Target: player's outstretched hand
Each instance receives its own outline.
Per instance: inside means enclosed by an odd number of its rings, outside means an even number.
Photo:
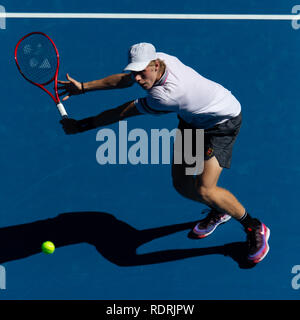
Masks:
[[[60,97],[63,96],[65,97],[61,100],[63,101],[68,100],[70,96],[74,95],[78,95],[83,93],[82,91],[82,87],[81,82],[79,82],[69,76],[69,74],[67,74],[66,77],[68,81],[64,81],[58,80],[58,83],[62,85],[57,88],[57,89],[62,91],[59,94]]]
[[[65,118],[67,119],[63,119],[59,122],[62,124],[63,130],[64,130],[66,134],[75,134],[81,132],[80,130],[80,126],[77,120],[70,118]]]

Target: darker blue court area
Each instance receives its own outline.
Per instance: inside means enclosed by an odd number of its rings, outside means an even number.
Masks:
[[[291,21],[222,20],[36,19],[6,19],[6,30],[0,30],[0,64],[2,72],[1,92],[0,153],[0,263],[6,269],[6,290],[0,290],[0,299],[96,299],[107,300],[162,299],[202,300],[211,299],[299,299],[300,291],[294,288],[292,268],[300,263],[299,250],[300,244],[300,221],[298,200],[300,172],[299,165],[299,69],[300,30],[292,29]],[[65,135],[59,123],[60,116],[50,97],[24,80],[18,72],[14,60],[14,47],[21,37],[32,31],[44,31],[55,41],[61,56],[60,79],[64,80],[67,72],[78,81],[89,81],[122,71],[127,62],[127,50],[133,43],[150,41],[160,51],[174,55],[206,77],[221,84],[231,91],[242,104],[243,124],[234,149],[231,170],[223,170],[219,185],[231,191],[252,215],[262,220],[271,230],[270,251],[265,260],[253,268],[248,268],[242,258],[246,237],[239,223],[233,220],[221,227],[209,237],[202,240],[192,240],[188,236],[191,226],[200,218],[204,205],[182,198],[172,186],[171,166],[167,164],[152,165],[132,164],[100,165],[95,158],[100,142],[96,140],[97,130],[69,136]],[[151,1],[117,1],[109,2],[52,0],[50,4],[34,0],[29,1],[1,0],[7,12],[183,13],[256,14],[291,14],[295,2],[289,0],[236,2],[232,1]],[[137,86],[124,90],[94,92],[69,99],[64,104],[71,118],[80,119],[94,115],[146,94]],[[179,122],[175,114],[169,114],[158,117],[140,116],[128,120],[128,130],[143,128],[150,134],[152,128],[174,130]],[[52,256],[41,253],[40,246],[45,239],[56,243],[56,251]],[[119,127],[116,123],[107,127],[118,133]]]

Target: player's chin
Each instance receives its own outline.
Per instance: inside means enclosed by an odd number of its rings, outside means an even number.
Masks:
[[[151,86],[147,84],[142,84],[144,85],[140,85],[142,89],[147,90],[148,90],[153,86]]]

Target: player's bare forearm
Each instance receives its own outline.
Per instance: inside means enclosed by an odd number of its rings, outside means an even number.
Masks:
[[[126,88],[131,86],[134,82],[130,74],[126,73],[121,73],[119,74],[115,74],[101,79],[83,83],[76,80],[69,76],[69,74],[66,75],[67,81],[57,80],[60,85],[57,89],[59,90],[59,97],[63,97],[61,101],[65,101],[72,96],[82,94],[89,91],[101,90],[116,89]]]
[[[137,109],[134,103],[134,101],[130,101],[125,103],[122,105],[112,109],[107,110],[95,116],[86,118],[81,120],[69,119],[64,119],[60,121],[66,134],[73,134],[86,131],[100,127],[106,126],[127,118],[141,114]]]
[[[83,88],[85,92],[98,90],[102,90],[119,89],[130,87],[134,82],[130,74],[126,73],[119,73],[121,74],[117,74],[111,75],[102,79],[92,81],[83,83]]]

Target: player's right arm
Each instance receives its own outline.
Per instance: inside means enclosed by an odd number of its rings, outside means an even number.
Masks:
[[[68,100],[70,96],[82,94],[86,92],[100,90],[120,89],[129,87],[133,85],[134,81],[132,78],[130,73],[121,73],[117,74],[111,75],[101,79],[88,82],[80,82],[76,80],[69,76],[69,74],[66,75],[67,81],[58,80],[58,82],[61,86],[58,87],[58,90],[60,90],[59,97],[64,96],[62,101]]]
[[[90,117],[80,120],[71,119],[71,118],[61,120],[60,123],[61,123],[66,134],[74,134],[86,131],[111,124],[133,116],[139,115],[141,114],[136,107],[134,101],[129,101],[118,107],[104,111],[98,115]]]

